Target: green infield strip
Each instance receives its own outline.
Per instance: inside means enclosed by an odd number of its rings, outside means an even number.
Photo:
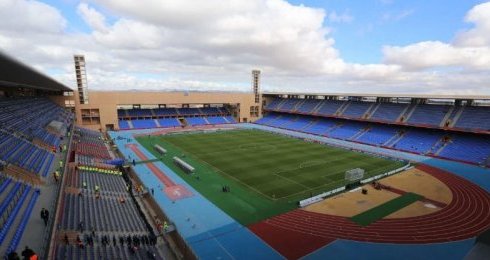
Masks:
[[[362,226],[367,226],[376,221],[385,217],[423,198],[423,196],[413,193],[408,192],[401,196],[391,200],[378,206],[359,214],[352,217],[351,220],[356,223]]]

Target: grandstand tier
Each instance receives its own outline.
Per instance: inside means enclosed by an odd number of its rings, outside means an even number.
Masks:
[[[365,121],[390,123],[395,124],[459,130],[459,131],[490,132],[490,106],[460,106],[440,104],[420,104],[360,101],[322,99],[272,98],[264,108],[265,111],[313,115],[325,117],[342,118]]]
[[[351,121],[343,119],[318,117],[303,115],[294,115],[287,113],[279,113],[273,112],[256,121],[255,123],[281,128],[355,142],[431,156],[460,161],[483,166],[490,166],[490,144],[488,135],[480,134],[474,134],[459,132],[451,132],[435,129],[416,128],[409,126],[387,125],[373,122]]]

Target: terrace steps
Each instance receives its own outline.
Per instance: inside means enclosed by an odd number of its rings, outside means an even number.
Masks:
[[[414,105],[412,104],[407,111],[407,113],[405,114],[403,122],[408,122],[410,118],[417,108],[418,106],[418,104],[414,104]]]
[[[407,105],[404,109],[400,114],[396,120],[394,121],[397,122],[402,122],[402,120],[406,121],[406,118],[404,117],[408,110],[410,109],[411,105]]]
[[[295,112],[305,103],[307,99],[302,99],[301,101],[296,103],[292,110],[294,112]]]
[[[322,101],[323,102],[319,102],[311,111],[312,114],[316,114],[326,102]]]
[[[362,136],[363,135],[370,131],[371,128],[369,127],[368,127],[361,129],[361,130],[350,138],[350,140],[356,140]]]
[[[154,122],[157,127],[161,127],[161,126],[157,119],[153,119]]]
[[[464,106],[461,106],[457,112],[454,117],[451,121],[450,125],[449,125],[450,127],[454,127],[458,121],[462,114],[465,108]]]
[[[351,102],[352,101],[348,101],[348,102],[343,103],[337,110],[334,114],[338,116],[342,116],[345,111],[346,111],[349,106]]]
[[[449,119],[455,110],[455,107],[453,106],[452,105],[446,114],[441,121],[439,125],[439,127],[445,127],[448,122]]]
[[[389,147],[393,147],[393,145],[394,145],[403,138],[406,133],[407,132],[401,132],[403,133],[399,133],[395,135],[382,145]]]
[[[438,150],[434,152],[434,156],[435,154],[436,156],[440,154],[451,141],[452,140],[449,140],[445,142],[437,149]]]
[[[318,123],[320,121],[317,119],[313,119],[315,120],[310,121],[310,123],[309,123],[300,129],[300,130],[307,129]]]
[[[380,107],[381,103],[373,103],[367,110],[363,116],[363,118],[368,119],[370,119],[372,116],[376,111]]]
[[[131,120],[129,120],[127,121],[129,128],[129,129],[133,129],[134,128],[133,124]]]

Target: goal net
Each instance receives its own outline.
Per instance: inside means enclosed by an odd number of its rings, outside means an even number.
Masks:
[[[365,170],[360,168],[356,168],[354,169],[353,169],[346,171],[345,175],[345,179],[349,181],[356,181],[362,179],[364,176]]]

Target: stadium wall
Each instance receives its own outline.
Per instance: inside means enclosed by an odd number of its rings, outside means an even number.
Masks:
[[[81,126],[95,130],[100,129],[104,131],[111,127],[118,131],[118,124],[117,105],[153,105],[164,104],[168,105],[195,104],[229,104],[237,106],[237,121],[242,122],[248,122],[257,120],[259,116],[253,116],[250,112],[251,105],[261,107],[260,104],[255,104],[254,93],[232,92],[170,92],[156,91],[154,92],[148,91],[89,91],[89,100],[88,104],[80,104],[78,92],[74,94],[77,124]],[[84,109],[89,109],[92,111],[98,111],[97,120],[84,120],[82,114],[82,110],[88,111]]]

